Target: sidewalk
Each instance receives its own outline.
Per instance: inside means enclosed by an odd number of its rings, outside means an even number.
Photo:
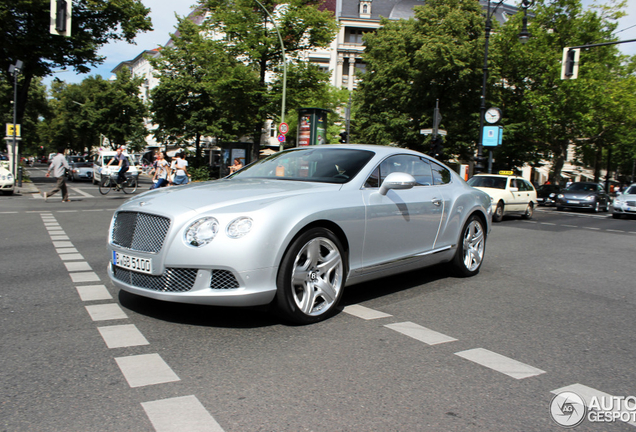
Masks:
[[[23,181],[21,187],[15,186],[14,194],[23,196],[29,194],[40,194],[39,190],[33,182],[27,182]]]

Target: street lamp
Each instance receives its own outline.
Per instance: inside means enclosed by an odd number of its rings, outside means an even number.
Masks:
[[[283,61],[283,79],[282,98],[281,119],[280,123],[284,123],[285,121],[286,90],[287,70],[287,64],[284,44],[281,35],[277,26],[275,20],[269,12],[263,5],[259,0],[253,0],[263,9],[270,19],[274,26],[278,36],[281,46]],[[280,152],[285,148],[282,142],[280,144]],[[260,143],[260,137],[259,139],[259,145]]]
[[[17,76],[21,71],[23,66],[23,62],[18,59],[14,65],[10,65],[9,69],[9,73],[13,75],[14,81],[14,87],[13,110],[13,131],[12,154],[12,158],[11,170],[15,180],[17,177],[17,152],[16,154],[17,146]]]
[[[483,71],[482,93],[480,107],[480,122],[478,142],[478,151],[474,168],[477,173],[481,172],[484,167],[483,162],[485,158],[483,156],[483,138],[484,120],[486,109],[486,90],[488,74],[488,51],[490,34],[492,29],[492,18],[499,7],[503,4],[504,0],[499,1],[491,13],[491,2],[488,0],[487,5],[487,9],[485,29],[485,47]],[[521,6],[524,10],[523,24],[522,29],[519,35],[519,40],[522,44],[526,43],[531,35],[527,28],[527,10],[534,2],[534,0],[522,0]]]

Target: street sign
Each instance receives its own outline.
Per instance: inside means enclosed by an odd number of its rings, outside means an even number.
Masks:
[[[433,133],[433,129],[421,129],[420,132],[420,134],[428,135]],[[438,134],[442,136],[447,136],[447,131],[445,130],[438,129]]]
[[[282,134],[278,136],[278,141],[282,143],[285,142],[285,135]]]
[[[484,147],[489,146],[497,146],[502,144],[503,128],[502,126],[483,126],[482,144]]]
[[[6,123],[6,136],[8,137],[12,137],[14,133],[13,127],[13,123]],[[20,124],[16,124],[16,130],[15,132],[17,137],[21,137],[21,126]]]
[[[280,133],[284,135],[289,131],[289,127],[287,123],[281,123],[279,127],[279,129]]]

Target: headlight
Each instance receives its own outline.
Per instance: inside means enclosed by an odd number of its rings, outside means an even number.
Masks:
[[[7,180],[11,180],[13,179],[13,175],[12,174],[8,174],[7,176]]]
[[[549,196],[550,198],[554,198],[556,194],[554,193],[550,193]]]
[[[228,237],[236,239],[242,237],[250,232],[252,227],[253,220],[248,217],[239,217],[230,223],[227,228],[226,232]]]
[[[219,223],[214,217],[206,217],[197,220],[189,225],[184,234],[184,239],[187,244],[196,247],[200,247],[205,245],[212,241],[218,232],[219,228]]]
[[[558,198],[562,198],[565,196],[562,194],[560,194],[556,197]]]
[[[587,196],[585,199],[588,201],[592,201],[596,198],[593,196]]]

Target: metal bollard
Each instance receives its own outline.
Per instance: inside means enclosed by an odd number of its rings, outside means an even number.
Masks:
[[[22,178],[23,168],[24,167],[20,166],[18,168],[18,182],[17,186],[20,187],[22,187]]]

